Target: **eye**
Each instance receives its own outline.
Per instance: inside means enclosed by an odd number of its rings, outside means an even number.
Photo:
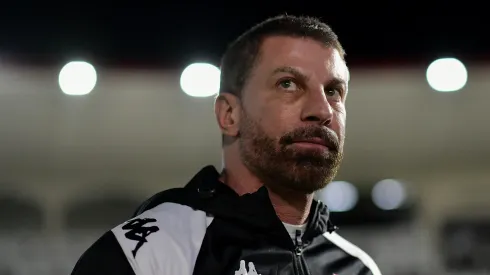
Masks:
[[[291,79],[285,79],[278,82],[278,86],[282,89],[286,90],[287,91],[296,91],[298,88],[297,84]]]
[[[328,89],[325,93],[326,95],[334,100],[340,101],[342,96],[342,92],[341,89],[335,88],[330,88],[332,89]]]

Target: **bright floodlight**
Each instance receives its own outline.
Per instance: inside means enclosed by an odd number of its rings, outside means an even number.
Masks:
[[[211,64],[203,63],[194,63],[185,68],[181,75],[180,82],[181,88],[187,95],[195,97],[208,97],[218,93],[220,84],[220,70],[215,66]]]
[[[453,58],[441,58],[443,59],[438,59],[431,63],[428,68],[426,74],[427,80],[430,86],[435,90],[441,92],[452,92],[457,91],[463,88],[467,81],[468,76],[467,71],[463,63],[457,59]]]
[[[400,182],[396,180],[390,179],[386,179],[377,183],[374,187],[372,191],[372,199],[375,205],[384,210],[393,210],[398,208],[404,204],[407,197],[407,194],[404,185]]]
[[[81,61],[73,61],[65,65],[61,70],[59,74],[59,84],[61,89],[65,94],[70,95],[85,95],[91,92],[95,86],[97,81],[97,74],[95,68],[89,63]]]
[[[318,195],[319,199],[325,203],[328,207],[330,211],[335,212],[343,212],[351,210],[357,204],[358,200],[358,192],[356,187],[352,184],[348,182],[344,181],[331,181]]]

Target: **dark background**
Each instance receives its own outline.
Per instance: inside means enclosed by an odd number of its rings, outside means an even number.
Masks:
[[[246,29],[268,17],[284,13],[316,16],[325,20],[337,33],[347,52],[350,66],[391,64],[415,62],[426,64],[430,60],[447,55],[456,56],[463,61],[477,61],[488,60],[490,45],[488,34],[490,22],[485,2],[467,1],[450,2],[446,1],[412,1],[370,2],[310,1],[281,2],[271,1],[252,2],[188,1],[132,1],[127,3],[78,1],[60,2],[21,1],[2,4],[0,11],[0,50],[2,58],[34,64],[62,64],[76,55],[101,66],[134,66],[179,67],[197,59],[218,64],[220,56],[229,42]]]

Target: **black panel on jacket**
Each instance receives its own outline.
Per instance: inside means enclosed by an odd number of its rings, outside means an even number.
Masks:
[[[74,275],[111,275],[115,274],[120,275],[135,275],[135,274],[113,233],[109,231],[96,241],[81,257],[74,268],[71,274]]]

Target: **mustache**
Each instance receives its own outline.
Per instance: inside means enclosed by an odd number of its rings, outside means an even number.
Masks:
[[[340,143],[338,135],[334,131],[330,129],[325,127],[313,126],[307,126],[309,127],[304,127],[296,129],[282,136],[278,142],[282,145],[289,145],[295,142],[295,141],[315,138],[319,138],[326,144],[329,149],[337,151],[340,149]]]

